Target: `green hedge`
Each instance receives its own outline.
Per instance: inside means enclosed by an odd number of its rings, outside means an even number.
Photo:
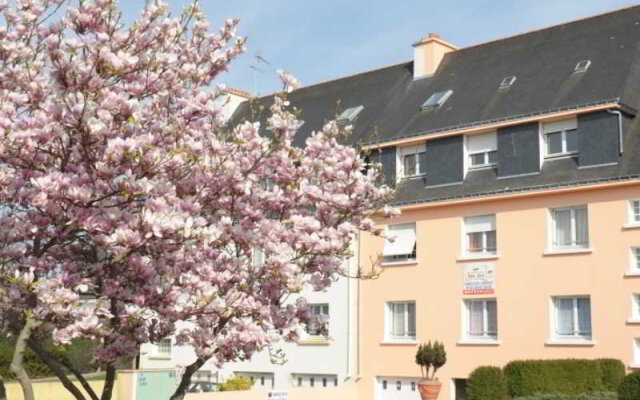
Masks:
[[[602,392],[598,392],[586,393],[576,395],[562,394],[536,394],[528,396],[523,396],[514,398],[514,400],[618,400],[618,396],[616,392],[610,391],[606,391]]]
[[[541,393],[579,394],[593,392],[600,392],[608,390],[615,391],[620,379],[620,365],[618,361],[607,359],[594,360],[563,359],[559,360],[536,360],[514,361],[505,366],[504,373],[508,382],[509,392],[512,397],[525,396]]]
[[[621,400],[636,400],[640,399],[640,372],[635,372],[626,376],[623,380],[618,389],[618,398]]]
[[[624,378],[626,373],[626,369],[624,363],[617,359],[604,358],[596,360],[600,365],[601,370],[602,374],[603,390],[615,392],[617,390]]]
[[[501,369],[497,367],[483,366],[475,369],[470,375],[467,384],[467,388],[468,398],[475,400],[503,400],[508,399],[507,382]]]

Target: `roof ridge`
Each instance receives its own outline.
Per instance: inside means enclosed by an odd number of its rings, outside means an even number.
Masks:
[[[412,64],[412,60],[407,61],[399,62],[393,64],[369,70],[357,72],[352,74],[329,79],[304,86],[298,88],[290,93],[295,93],[300,91],[306,89],[338,81],[372,73],[379,72],[384,70],[389,69],[403,65],[407,65]],[[262,99],[269,98],[282,91],[276,91],[260,96],[255,99]]]
[[[477,43],[462,47],[452,52],[455,53],[469,49],[478,47],[489,44],[519,37],[559,27],[565,25],[586,21],[592,19],[598,18],[636,8],[640,8],[640,5],[632,5],[598,13],[588,15],[580,18],[553,24],[519,33],[517,33]]]

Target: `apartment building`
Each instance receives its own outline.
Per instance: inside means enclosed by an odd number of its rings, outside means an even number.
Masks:
[[[443,340],[449,360],[437,375],[443,384],[441,399],[459,399],[465,396],[465,380],[473,369],[482,365],[501,366],[514,359],[617,357],[631,370],[640,367],[640,124],[636,115],[640,106],[640,7],[633,7],[463,48],[448,43],[435,34],[415,42],[413,61],[301,88],[289,94],[291,104],[301,109],[304,122],[297,139],[300,144],[331,115],[354,125],[353,143],[362,145],[372,159],[383,164],[386,183],[397,188],[395,203],[403,212],[397,219],[378,221],[395,241],[363,236],[359,242],[360,265],[371,268],[375,263],[383,271],[379,279],[359,283],[359,341],[356,354],[361,399],[418,399],[416,384],[421,378],[413,359],[419,342]],[[239,121],[249,116],[249,104],[242,104],[232,118]],[[266,107],[272,101],[267,97],[255,100]]]

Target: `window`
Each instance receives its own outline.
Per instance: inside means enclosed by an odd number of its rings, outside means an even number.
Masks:
[[[634,322],[640,322],[640,293],[635,293],[632,295],[631,314],[630,320]]]
[[[588,248],[589,244],[588,223],[588,214],[586,206],[578,206],[580,207],[560,208],[551,210],[552,223],[553,227],[552,238],[552,245],[553,249]]]
[[[314,387],[315,385],[315,379],[316,378],[312,377],[310,379],[310,387]]]
[[[352,122],[363,109],[364,107],[361,105],[353,107],[351,107],[346,109],[338,116],[337,120],[341,122]]]
[[[264,265],[265,259],[265,255],[263,251],[257,248],[253,248],[252,255],[252,265],[256,267],[261,267]]]
[[[401,381],[396,381],[396,390],[399,391],[401,390],[402,386],[402,385]]]
[[[592,335],[591,322],[591,310],[589,297],[555,297],[553,301],[554,303],[554,311],[555,315],[554,322],[554,333],[556,339],[583,339],[590,340]]]
[[[298,377],[297,379],[297,383],[298,387],[302,387],[302,377]]]
[[[338,386],[338,378],[336,377],[334,377],[334,386]]]
[[[387,388],[387,380],[383,380],[382,382],[382,386],[383,390],[386,390]]]
[[[574,73],[579,73],[586,72],[589,67],[590,67],[591,63],[591,61],[589,60],[582,60],[577,63],[574,69]]]
[[[318,336],[324,336],[328,335],[329,304],[310,304],[309,308],[312,314],[316,316],[322,317],[322,320],[326,323],[315,326],[307,326],[307,333],[311,335]]]
[[[387,337],[390,339],[415,340],[416,336],[416,311],[414,302],[391,302],[387,304]]]
[[[398,149],[398,172],[399,170],[398,176],[402,178],[408,178],[426,174],[426,147],[423,143],[419,145],[403,147]]]
[[[497,161],[497,137],[496,132],[492,132],[488,133],[476,135],[471,135],[466,137],[468,160],[468,168],[471,169],[481,168],[496,165]]]
[[[575,117],[567,120],[556,121],[547,123],[543,123],[543,129],[545,149],[545,157],[549,158],[562,156],[575,155],[578,151],[577,120]]]
[[[476,300],[465,300],[466,316],[466,339],[475,340],[497,340],[497,303],[495,299],[480,299]]]
[[[327,387],[327,380],[324,376],[322,379],[322,385],[323,387]]]
[[[630,263],[629,272],[633,274],[640,274],[640,247],[632,247],[631,250],[631,256]]]
[[[171,357],[172,351],[172,341],[170,338],[166,338],[161,340],[156,343],[157,355],[160,356],[167,357]]]
[[[632,200],[629,204],[629,223],[632,224],[640,224],[640,200]]]
[[[516,76],[508,76],[510,77],[505,77],[501,82],[499,88],[500,89],[504,89],[509,87],[513,85],[513,84],[516,80],[517,79]]]
[[[434,93],[423,103],[421,107],[421,111],[433,110],[443,105],[453,92],[451,89],[446,91],[442,91]]]
[[[471,255],[496,254],[497,247],[495,215],[485,215],[483,216],[466,217],[464,220],[465,228],[466,254]]]
[[[387,225],[386,230],[386,236],[384,244],[383,257],[383,262],[386,264],[409,262],[414,262],[416,259],[416,223],[405,224]]]
[[[633,341],[633,365],[636,369],[640,364],[640,338],[635,338]]]

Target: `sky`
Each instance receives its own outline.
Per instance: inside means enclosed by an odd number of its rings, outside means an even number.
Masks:
[[[248,37],[246,53],[232,63],[230,70],[219,77],[217,82],[258,95],[266,95],[282,88],[275,71],[281,69],[290,71],[304,86],[411,60],[413,56],[412,44],[430,32],[441,34],[441,38],[459,47],[471,45],[637,4],[638,1],[616,0],[231,0],[200,0],[213,28],[221,27],[225,18],[240,18],[239,35]],[[143,4],[144,0],[119,0],[126,17],[132,17]],[[177,13],[188,0],[168,0],[173,10]],[[258,56],[269,62],[257,61]]]

